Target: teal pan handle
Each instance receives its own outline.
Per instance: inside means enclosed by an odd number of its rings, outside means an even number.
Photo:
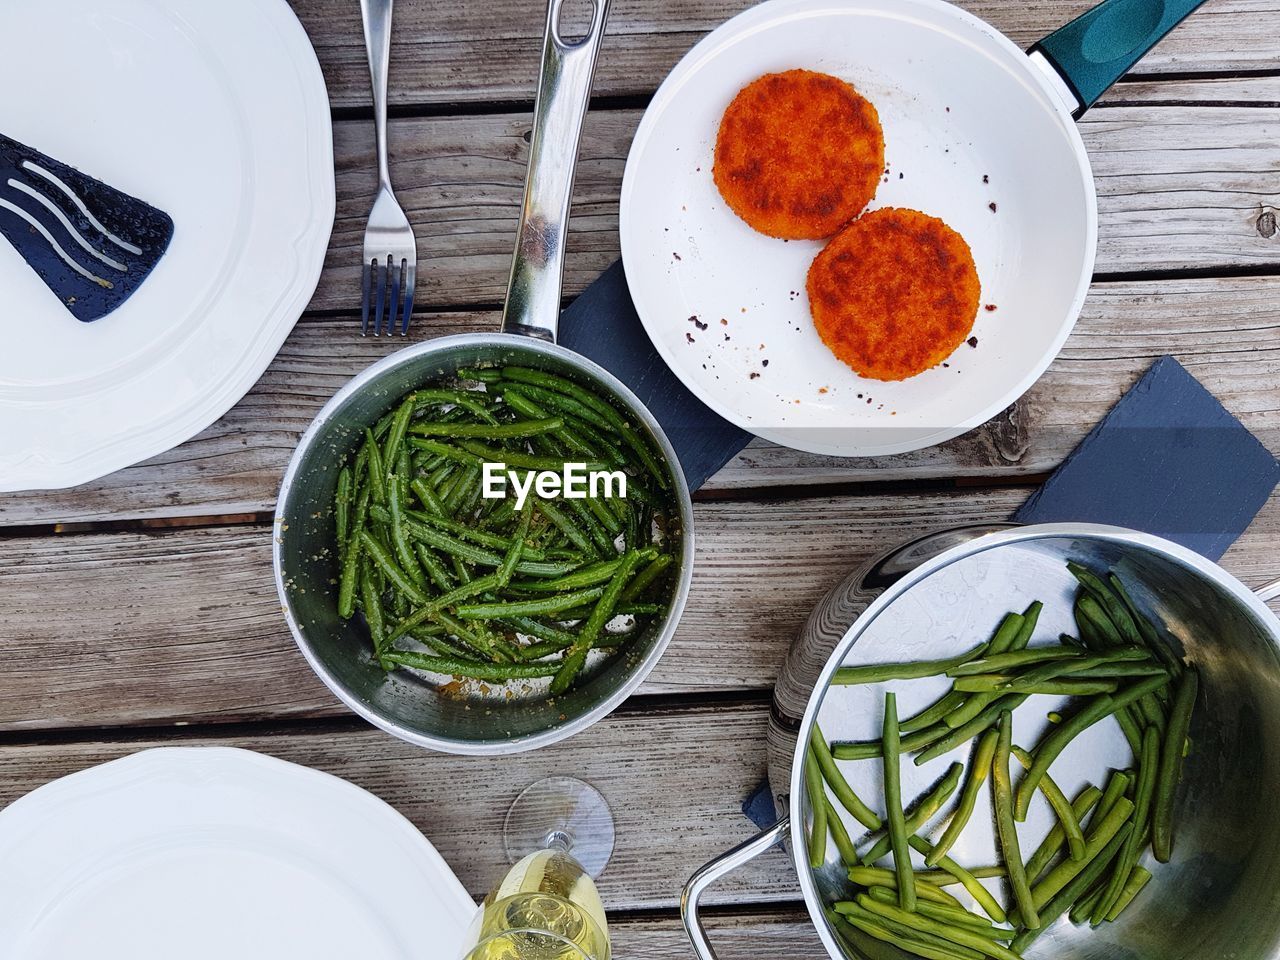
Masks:
[[[1204,2],[1204,0],[1104,0],[1100,4],[1046,37],[1031,48],[1046,58],[1070,87],[1080,105],[1077,116],[1094,103],[1160,40]]]

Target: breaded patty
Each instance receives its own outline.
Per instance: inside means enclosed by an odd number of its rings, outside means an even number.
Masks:
[[[760,233],[784,239],[815,239],[830,236],[854,217],[871,201],[884,170],[884,139],[876,109],[849,84],[831,75],[797,69],[761,76],[740,91],[723,114],[715,146],[713,176],[720,193],[734,212]]]
[[[911,209],[885,208],[868,213],[847,226],[817,255],[808,272],[807,288],[812,316],[821,338],[839,358],[863,376],[879,380],[901,380],[918,374],[945,360],[970,334],[979,306],[980,284],[972,253],[963,237],[940,220]]]

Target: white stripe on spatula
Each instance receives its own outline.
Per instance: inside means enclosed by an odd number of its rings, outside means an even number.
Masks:
[[[23,168],[44,178],[64,193],[93,227],[118,246],[135,255],[140,255],[143,251],[138,247],[116,236],[106,229],[93,215],[77,194],[64,182],[56,175],[30,160],[24,160],[22,164]]]
[[[44,226],[30,214],[21,208],[0,197],[0,208],[10,211],[24,220],[44,238],[58,255],[76,272],[92,282],[109,289],[114,288],[112,283],[91,273],[70,257]]]
[[[87,252],[103,263],[120,272],[127,272],[126,266],[102,253],[91,245],[79,232],[62,211],[45,196],[24,183],[11,178],[7,184],[33,198],[54,215],[76,243]]]

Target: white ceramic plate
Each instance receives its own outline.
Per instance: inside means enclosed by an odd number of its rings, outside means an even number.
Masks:
[[[63,778],[39,789],[0,812],[0,940],[6,960],[229,960],[353,960],[430,960],[458,957],[476,906],[434,848],[407,820],[369,793],[335,777],[260,754],[225,748],[171,748],[147,751]]]
[[[306,34],[284,0],[43,0],[0,4],[0,89],[11,91],[0,103],[0,131],[163,209],[176,222],[173,242],[151,276],[121,309],[88,325],[72,317],[7,242],[0,242],[0,491],[74,486],[167,450],[204,429],[234,405],[266,368],[312,295],[318,280],[335,212],[331,121],[325,84]]]
[[[664,82],[639,127],[628,159],[621,198],[621,243],[627,279],[640,315],[659,353],[690,390],[722,416],[759,436],[802,450],[845,456],[899,453],[938,443],[987,421],[1023,393],[1048,366],[1075,323],[1092,270],[1096,233],[1094,185],[1082,143],[1062,99],[1019,49],[988,25],[941,0],[770,0],[734,18],[697,43]],[[712,180],[712,150],[721,115],[738,90],[761,74],[799,67],[831,73],[848,80],[876,105],[885,133],[888,171],[870,208],[905,205],[942,218],[968,239],[978,267],[983,293],[975,329],[977,348],[964,345],[942,366],[905,381],[886,383],[861,378],[827,351],[814,329],[805,292],[806,272],[822,241],[779,241],[756,233],[726,207]]]

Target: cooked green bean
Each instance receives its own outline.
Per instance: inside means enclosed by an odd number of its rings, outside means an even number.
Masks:
[[[1106,916],[1106,921],[1115,921],[1152,878],[1152,874],[1140,865],[1135,865],[1122,889],[1121,895]]]
[[[393,415],[384,444],[382,454],[383,466],[388,483],[392,475],[396,472],[403,441],[409,421],[414,411],[415,401],[411,395],[402,402]]]
[[[837,799],[856,820],[869,830],[879,830],[882,825],[881,819],[855,793],[839,769],[819,725],[815,722],[811,729],[809,749],[814,755],[824,778]]]
[[[999,673],[1049,661],[1068,659],[1083,659],[1084,655],[1079,651],[1061,647],[1044,647],[1040,648],[1010,651],[963,663],[946,671],[950,677],[961,677],[980,674]]]
[[[815,758],[809,753],[805,758],[804,767],[807,799],[810,812],[810,828],[808,846],[808,855],[810,867],[815,870],[821,868],[825,862],[827,839],[827,805],[823,780]]]
[[[1078,860],[1085,856],[1085,838],[1078,820],[1075,816],[1071,802],[1047,773],[1042,779],[1038,788],[1049,803],[1065,833],[1071,857]],[[1033,759],[1026,751],[1016,746],[1012,746],[1011,753],[1025,769],[1030,769]]]
[[[1097,927],[1114,907],[1122,894],[1124,885],[1137,861],[1147,834],[1158,773],[1160,754],[1160,735],[1154,727],[1148,727],[1144,732],[1134,788],[1135,808],[1132,819],[1134,827],[1119,856],[1108,882],[1090,914],[1091,923]]]
[[[1127,589],[1119,578],[1113,573],[1108,573],[1108,582],[1129,612],[1139,630],[1148,649],[1162,662],[1175,678],[1180,677],[1183,667],[1181,662],[1161,639],[1155,627],[1147,617],[1141,614]]]
[[[606,624],[613,618],[618,598],[642,559],[642,551],[630,551],[624,555],[613,577],[597,601],[596,606],[579,631],[577,640],[567,653],[562,669],[553,682],[550,693],[557,694],[567,689],[585,664],[586,658]]]
[[[625,604],[642,596],[666,571],[674,562],[674,557],[667,553],[661,553],[636,575],[620,597],[620,603]],[[634,547],[629,541],[629,546]]]
[[[992,940],[1011,940],[1015,935],[1015,931],[994,926],[987,920],[960,907],[945,906],[922,898],[917,904],[917,912],[924,916],[941,922],[971,929]],[[865,895],[882,903],[897,904],[897,898],[893,889],[885,886],[874,886],[868,888]]]
[[[883,903],[865,895],[859,895],[857,902],[867,910],[923,932],[937,936],[956,944],[976,950],[994,960],[1022,960],[1017,953],[971,929],[954,924],[944,923],[899,907]]]
[[[968,725],[988,708],[995,698],[987,693],[967,696],[960,706],[943,716],[942,720],[950,728],[957,729]],[[1025,623],[1023,615],[1011,612],[1005,616],[989,644],[985,654],[989,657],[1009,651],[1019,636]]]
[[[896,928],[874,914],[859,908],[858,913],[838,918],[835,922],[839,930],[839,924],[844,924],[872,938],[899,948],[914,956],[930,960],[982,960],[983,954],[937,938],[925,939],[925,935],[900,925]]]
[[[1123,844],[1132,828],[1132,824],[1125,824],[1100,853],[1088,862],[1082,870],[1039,910],[1041,925],[1035,928],[1028,928],[1018,935],[1009,946],[1015,952],[1020,954],[1060,917],[1100,878]]]
[[[359,534],[364,552],[398,590],[416,604],[425,604],[428,598],[399,566],[386,549],[368,530],[361,530]]]
[[[335,516],[336,537],[341,548],[345,549],[348,537],[349,519],[349,512],[352,500],[352,475],[350,467],[343,467],[339,474],[336,487],[334,512]]]
[[[1134,811],[1134,803],[1126,797],[1120,797],[1091,829],[1086,841],[1084,857],[1079,859],[1066,858],[1060,862],[1035,884],[1032,894],[1037,909],[1043,906],[1081,871],[1087,863],[1094,859],[1128,821]],[[1038,923],[1027,923],[1026,926],[1038,926]]]
[[[541,616],[559,613],[598,599],[604,592],[604,588],[597,586],[568,594],[531,600],[461,605],[455,611],[461,619],[488,619],[518,616]]]
[[[494,681],[541,678],[553,675],[559,665],[555,663],[475,663],[454,658],[437,657],[409,651],[390,651],[385,656],[386,660],[399,665],[434,673]]]
[[[836,809],[828,797],[824,797],[823,801],[826,806],[826,816],[828,828],[843,862],[846,867],[857,863],[857,855],[855,846]]]
[[[900,903],[905,912],[915,910],[917,899],[914,883],[914,875],[908,843],[908,834],[901,796],[900,741],[895,693],[885,693],[882,734],[884,795],[888,828],[894,859]]]
[[[905,829],[909,835],[918,834],[955,792],[964,769],[963,764],[953,763],[947,772],[937,785],[917,800],[909,814],[905,818]],[[891,834],[887,833],[862,856],[859,861],[865,866],[870,866],[890,852]]]
[[[897,877],[895,871],[880,867],[857,866],[850,866],[847,872],[850,882],[867,888],[875,886],[896,890]],[[947,906],[960,907],[960,901],[943,890],[938,885],[923,879],[917,872],[916,881],[918,900],[925,900]],[[958,882],[948,875],[944,875],[952,882]]]
[[[990,893],[978,880],[976,875],[958,864],[950,856],[945,856],[937,861],[938,868],[954,877],[975,900],[987,915],[997,923],[1004,923],[1007,918],[1004,910]],[[908,843],[912,849],[926,857],[932,853],[932,844],[917,835],[909,838]]]
[[[1030,882],[1034,884],[1044,870],[1058,854],[1066,840],[1065,831],[1060,821],[1052,829],[1027,863],[1025,872]],[[1091,784],[1082,789],[1072,803],[1072,811],[1078,824],[1091,812],[1095,809],[1103,797],[1103,791]]]
[[[1123,641],[1132,645],[1138,645],[1143,642],[1137,627],[1124,603],[1107,584],[1085,566],[1070,560],[1066,567],[1080,583],[1082,588],[1100,605],[1107,619],[1116,629]]]
[[[1174,827],[1173,810],[1190,724],[1199,686],[1198,672],[1193,668],[1187,668],[1179,681],[1161,751],[1153,815],[1152,846],[1156,859],[1163,863],[1169,862],[1172,852]]]
[[[1028,699],[1028,694],[1009,694],[992,701],[975,717],[965,725],[954,730],[916,755],[914,763],[919,766],[947,753],[977,736],[996,724],[1001,713],[1007,710],[1011,712]]]
[[[1034,751],[1035,761],[1020,784],[1017,797],[1017,811],[1019,816],[1024,818],[1037,785],[1053,761],[1074,738],[1100,720],[1164,685],[1168,682],[1167,677],[1153,677],[1135,684],[1125,690],[1113,695],[1103,695],[1094,699],[1078,713],[1048,733]]]
[[[366,478],[371,488],[373,501],[379,504],[386,504],[386,474],[380,451],[372,430],[366,429],[365,433],[366,467]]]
[[[527,438],[556,431],[564,425],[564,419],[557,417],[538,420],[524,420],[507,423],[489,424],[454,423],[450,422],[415,422],[408,430],[417,436],[455,438],[500,439]]]
[[[915,679],[943,675],[958,666],[966,663],[985,649],[986,645],[982,644],[954,657],[943,660],[874,664],[838,668],[830,683],[835,686],[874,683],[896,680]]]
[[[958,677],[954,685],[956,690],[966,692],[1022,693],[1073,696],[1083,696],[1114,692],[1119,686],[1118,682],[1102,680],[1083,680],[1070,678],[1043,680],[1004,674]]]
[[[969,766],[965,783],[956,809],[946,829],[925,860],[926,866],[933,867],[952,848],[971,818],[980,789],[990,773],[996,749],[998,733],[992,729],[982,735],[974,749],[973,758]]]
[[[880,739],[871,741],[837,741],[832,744],[832,752],[837,760],[862,760],[882,757],[883,747]],[[934,743],[947,732],[945,726],[939,724],[927,729],[919,731],[901,738],[901,749],[908,753],[925,748]]]
[[[1032,602],[1022,614],[1023,620],[1009,647],[1010,652],[1024,650],[1032,638],[1036,626],[1043,607],[1042,602],[1037,600]]]
[[[961,879],[946,871],[939,869],[937,870],[917,871],[917,878],[922,882],[930,883],[940,887],[961,883]],[[1006,876],[1005,868],[998,866],[975,867],[968,871],[975,879],[1002,878]]]
[[[992,763],[992,793],[999,844],[1015,903],[1025,925],[1038,926],[1039,920],[1022,860],[1014,816],[1012,783],[1009,768],[1012,737],[1012,717],[1006,710],[1000,716],[997,727],[998,735],[996,751]]]
[[[915,732],[940,722],[943,718],[962,705],[967,697],[953,689],[929,707],[900,724],[900,731],[905,734]]]
[[[355,595],[359,580],[361,540],[359,534],[364,528],[371,495],[370,489],[366,487],[361,490],[357,503],[356,512],[344,554],[340,578],[337,608],[340,618],[349,619],[354,613]]]
[[[387,643],[385,635],[385,621],[380,598],[371,573],[367,565],[362,572],[360,580],[361,600],[366,622],[372,641],[375,659],[385,663],[385,648]]]

